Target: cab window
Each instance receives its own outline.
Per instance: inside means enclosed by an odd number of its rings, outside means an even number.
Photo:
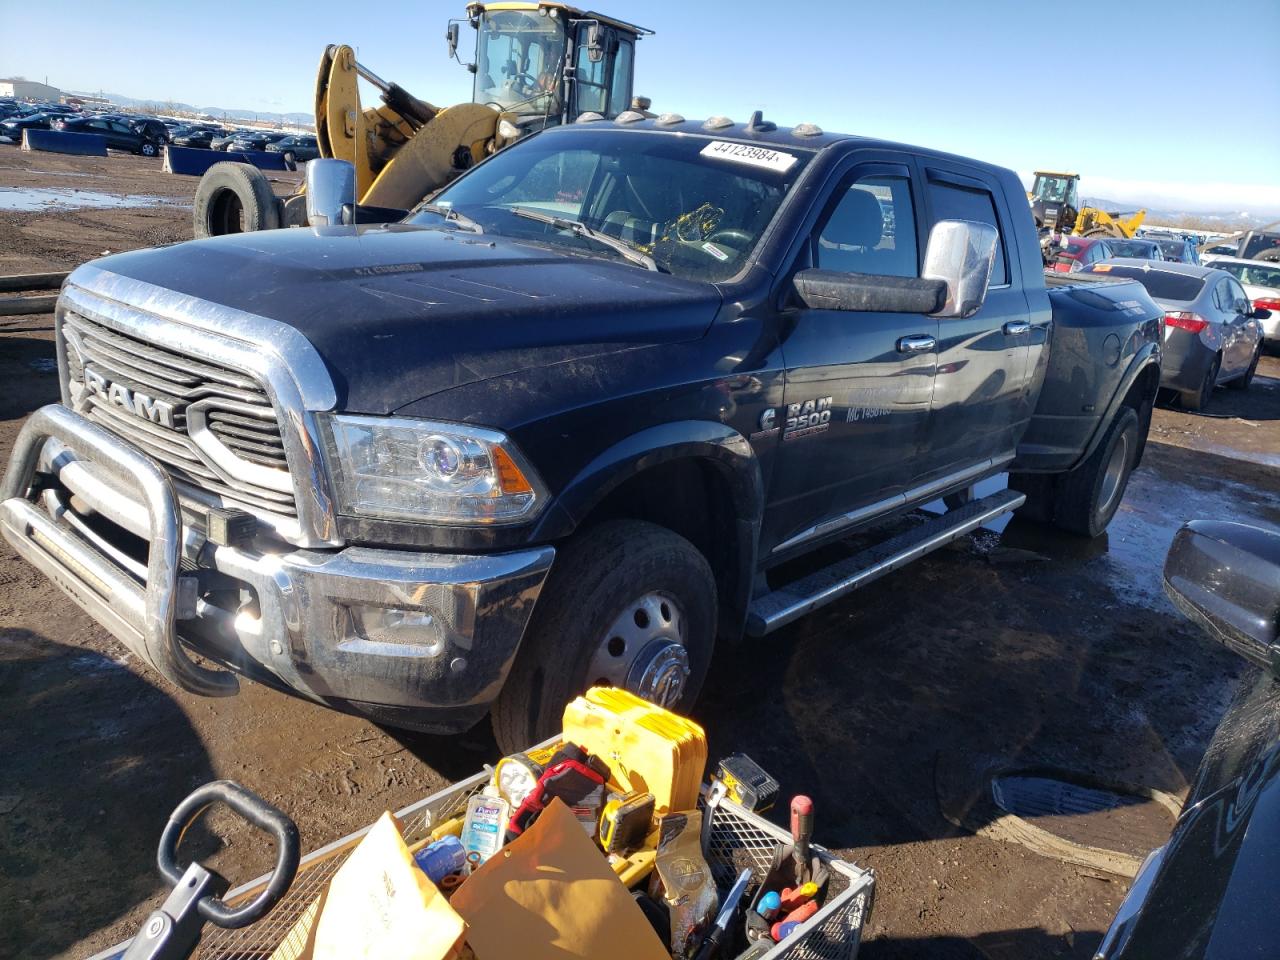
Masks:
[[[909,181],[905,176],[865,175],[844,183],[835,193],[838,198],[818,233],[813,251],[813,261],[818,268],[845,272],[917,278],[919,274],[915,226],[916,222]]]
[[[934,221],[951,220],[965,220],[990,224],[997,229],[997,247],[990,279],[990,286],[998,286],[1008,283],[1008,274],[1005,256],[1005,246],[993,196],[989,191],[978,188],[970,188],[949,182],[929,181],[928,193]],[[1098,259],[1100,243],[1090,246],[1088,262],[1092,263]]]

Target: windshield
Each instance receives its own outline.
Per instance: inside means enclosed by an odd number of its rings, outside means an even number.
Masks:
[[[1176,301],[1188,302],[1196,299],[1204,285],[1204,277],[1163,270],[1110,264],[1102,264],[1093,266],[1092,272],[1104,272],[1116,277],[1120,277],[1139,281],[1153,298]]]
[[[1057,202],[1074,201],[1074,191],[1070,189],[1075,179],[1062,176],[1038,175],[1035,180],[1032,193],[1035,199],[1051,202]]]
[[[690,279],[720,281],[738,273],[813,153],[809,150],[777,150],[713,140],[709,137],[629,131],[560,128],[498,153],[434,197],[435,205],[450,207],[481,225],[485,232],[544,243],[585,255],[623,259],[620,253],[576,230],[533,220],[514,211],[532,210],[568,221],[581,221],[589,228],[652,256],[659,269]],[[409,222],[440,224],[441,215],[421,210]]]
[[[564,22],[551,9],[546,16],[537,11],[502,11],[483,14],[480,20],[474,93],[472,100],[525,114],[558,115],[560,111],[560,87],[566,43]]]
[[[1249,285],[1280,289],[1280,267],[1267,265],[1261,262],[1248,264],[1217,261],[1206,265],[1229,272],[1243,283]]]

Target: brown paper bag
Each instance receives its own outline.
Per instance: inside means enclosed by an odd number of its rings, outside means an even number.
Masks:
[[[467,925],[426,875],[416,866],[391,813],[384,813],[337,871],[318,900],[310,906],[272,956],[271,960],[450,960],[457,956]]]
[[[468,924],[467,941],[478,960],[588,960],[670,960],[670,954],[624,886],[567,806],[557,798],[541,813],[532,827],[489,859],[453,893],[451,904]]]

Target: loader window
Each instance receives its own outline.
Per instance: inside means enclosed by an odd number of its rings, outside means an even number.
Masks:
[[[620,40],[614,58],[607,116],[614,117],[630,108],[630,93],[632,86],[632,79],[634,56],[634,46],[630,40]]]
[[[478,103],[490,103],[522,113],[559,113],[559,80],[566,47],[565,28],[561,19],[526,11],[502,11],[484,14],[481,19],[473,100]]]

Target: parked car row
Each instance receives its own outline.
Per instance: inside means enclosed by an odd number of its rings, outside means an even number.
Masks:
[[[1274,339],[1277,315],[1267,306],[1259,306],[1232,272],[1215,266],[1153,261],[1149,259],[1115,258],[1091,264],[1084,271],[1139,281],[1164,312],[1163,359],[1160,388],[1179,399],[1184,408],[1199,411],[1207,406],[1216,387],[1223,385],[1246,391],[1252,383],[1262,352],[1266,325]]]

